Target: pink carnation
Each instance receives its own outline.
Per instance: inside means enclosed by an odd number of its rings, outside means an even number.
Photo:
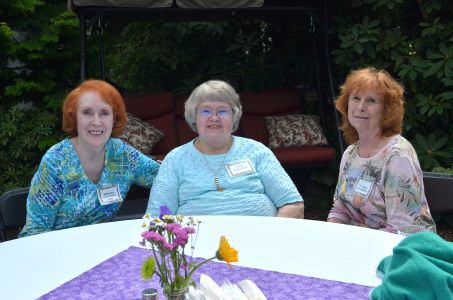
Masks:
[[[183,228],[177,229],[174,233],[176,237],[174,243],[178,245],[179,246],[183,246],[187,244],[188,240],[188,235],[185,229]]]
[[[171,223],[167,225],[166,228],[167,230],[171,232],[175,232],[175,230],[177,230],[181,228],[181,225],[177,223]]]
[[[184,227],[185,230],[187,234],[190,234],[195,233],[195,229],[191,227]]]
[[[156,232],[151,231],[147,231],[142,233],[142,237],[143,237],[147,240],[152,240],[158,242],[165,242],[165,238],[163,236]]]
[[[174,244],[171,244],[165,241],[164,240],[163,246],[164,248],[170,251],[174,250],[176,248]]]

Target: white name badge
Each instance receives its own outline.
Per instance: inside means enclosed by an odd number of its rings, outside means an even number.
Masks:
[[[226,165],[227,170],[230,177],[237,176],[254,173],[256,171],[250,159],[245,159],[247,160],[243,160],[235,161],[231,162]]]
[[[357,182],[354,189],[354,193],[359,195],[365,198],[368,198],[374,184],[374,182],[375,181],[362,178],[360,178]]]
[[[114,203],[123,201],[119,190],[119,186],[117,185],[109,185],[111,186],[106,186],[97,189],[98,198],[100,202],[102,205],[106,205]]]

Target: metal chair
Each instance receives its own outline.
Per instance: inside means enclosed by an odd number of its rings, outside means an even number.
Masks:
[[[430,210],[434,212],[446,212],[453,211],[453,174],[448,174],[429,172],[423,172],[423,179],[424,183],[425,193],[429,206]]]
[[[26,217],[26,201],[29,191],[29,187],[25,188],[20,188],[12,190],[6,192],[0,196],[0,242],[7,240],[6,231],[8,229],[19,229],[25,225]]]
[[[112,221],[118,221],[134,219],[138,219],[142,218],[146,211],[150,190],[149,188],[141,187],[133,184],[119,210]]]

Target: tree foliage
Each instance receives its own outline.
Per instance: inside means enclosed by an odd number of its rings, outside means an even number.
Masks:
[[[104,31],[105,41],[107,78],[129,91],[136,92],[170,91],[186,95],[198,84],[205,80],[215,78],[227,80],[240,90],[258,90],[289,86],[299,86],[304,90],[316,87],[315,67],[312,49],[312,35],[308,32],[309,16],[304,14],[298,19],[265,21],[255,19],[218,22],[178,22],[170,23],[158,21],[126,24],[108,22]],[[422,1],[410,0],[360,0],[337,2],[331,22],[329,39],[336,82],[340,84],[351,69],[370,65],[386,69],[402,81],[407,88],[406,99],[405,135],[414,144],[425,171],[437,166],[451,167],[453,163],[453,128],[449,123],[453,116],[453,2],[445,0]],[[65,94],[78,84],[80,71],[78,20],[74,14],[66,11],[66,0],[13,0],[0,2],[0,93],[0,192],[14,187],[28,186],[44,151],[63,137],[60,127],[61,105]],[[94,32],[89,38],[90,63],[97,64],[96,43],[90,40],[97,38]],[[90,77],[97,77],[97,66],[90,66]],[[307,103],[307,109],[314,109]]]
[[[0,90],[0,192],[16,187],[28,186],[32,175],[35,171],[43,153],[52,145],[63,137],[60,128],[61,105],[65,92],[77,83],[79,66],[78,53],[78,21],[74,14],[65,10],[66,1],[14,0],[12,1],[2,1],[0,5],[0,14],[2,18],[0,24],[0,78],[1,85]]]
[[[449,1],[435,0],[431,1],[373,0],[358,1],[358,5],[349,7],[333,18],[333,35],[336,39],[337,45],[332,52],[334,64],[338,78],[343,78],[352,69],[367,66],[373,66],[386,69],[402,82],[406,88],[405,101],[406,106],[404,133],[415,147],[424,170],[430,170],[434,167],[442,166],[453,166],[453,128],[450,124],[453,114],[453,3]]]
[[[171,91],[181,94],[186,94],[203,81],[214,78],[227,80],[240,90],[253,90],[257,91],[267,88],[298,85],[302,82],[313,83],[313,74],[307,74],[307,66],[312,65],[312,55],[307,55],[311,50],[311,39],[307,29],[308,19],[305,15],[302,19],[288,22],[273,22],[253,19],[218,22],[167,22],[155,21],[144,23],[134,23],[126,25],[119,33],[120,38],[115,40],[107,55],[107,64],[113,67],[109,69],[109,78],[127,89],[135,92],[146,91]]]

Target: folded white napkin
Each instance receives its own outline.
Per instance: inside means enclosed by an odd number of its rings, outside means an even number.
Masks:
[[[238,283],[239,286],[245,294],[249,300],[266,300],[265,296],[262,292],[256,285],[253,281],[249,280],[243,280]]]
[[[200,279],[200,285],[196,288],[190,286],[186,296],[186,300],[268,300],[252,280],[244,280],[239,282],[238,285],[231,283],[224,283],[221,288],[212,278],[205,274],[201,274]]]

